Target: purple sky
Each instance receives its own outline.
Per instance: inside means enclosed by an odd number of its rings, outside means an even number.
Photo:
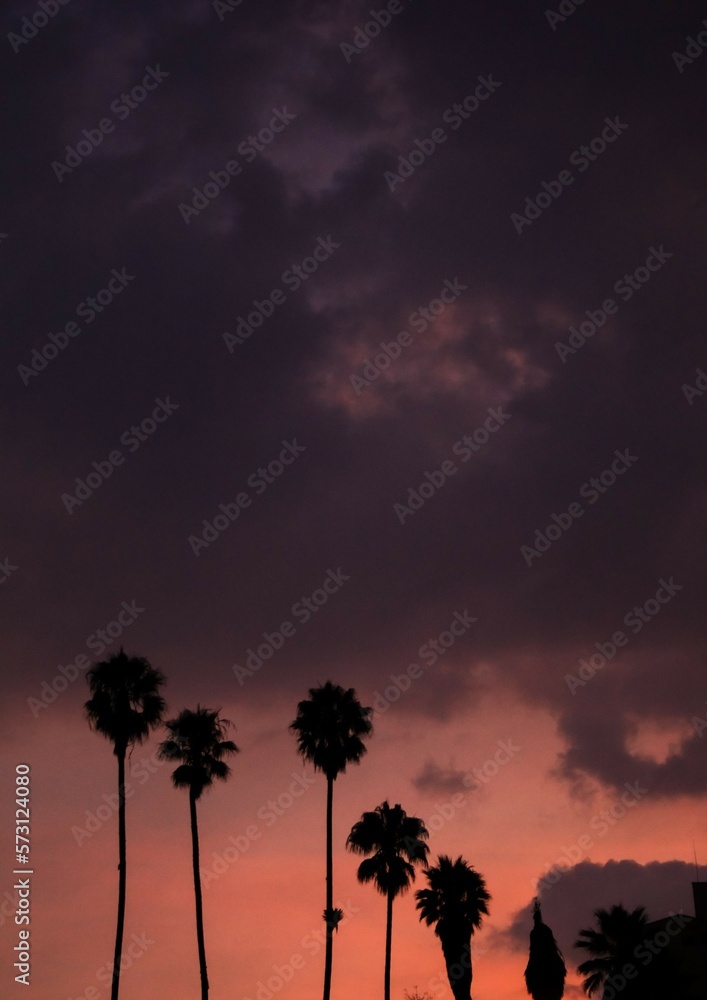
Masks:
[[[376,733],[360,769],[342,779],[339,841],[359,815],[389,795],[420,816],[459,792],[470,801],[449,846],[483,871],[494,896],[486,982],[475,972],[475,1000],[505,986],[503,949],[526,945],[533,882],[630,782],[646,789],[640,838],[597,839],[546,904],[564,944],[625,886],[627,904],[691,909],[692,843],[707,862],[704,659],[705,425],[704,120],[707,58],[686,40],[705,31],[703,6],[590,2],[560,21],[541,4],[393,1],[388,25],[377,32],[368,3],[186,2],[116,5],[70,0],[19,42],[39,7],[13,2],[4,11],[1,255],[5,334],[0,341],[6,460],[2,584],[4,657],[3,742],[10,778],[21,759],[37,772],[34,837],[84,887],[106,865],[96,934],[84,954],[110,947],[114,915],[113,828],[105,859],[78,851],[69,827],[114,788],[113,758],[82,719],[85,668],[124,644],[167,674],[169,712],[201,702],[233,719],[240,749],[232,781],[210,803],[214,851],[300,765],[286,727],[309,687],[331,678],[377,706]],[[258,847],[266,869],[317,846],[312,897],[286,912],[306,930],[320,919],[322,787],[293,834]],[[493,786],[470,778],[510,738],[524,749]],[[37,998],[61,944],[48,928],[36,953]],[[160,773],[157,799],[186,830],[186,809]],[[68,967],[55,979],[60,997],[81,993]],[[253,959],[234,996],[247,996],[262,958]],[[196,973],[187,923],[183,975]],[[442,968],[433,935],[418,928],[430,956]],[[191,920],[189,879],[175,898]],[[505,842],[513,861],[493,857],[493,844]],[[396,1000],[415,983],[400,970]],[[516,973],[503,999],[524,995]],[[347,1000],[343,938],[339,997]],[[319,990],[321,959],[306,973]],[[376,910],[370,941],[383,944]],[[351,891],[374,903],[352,874]],[[600,869],[612,857],[633,868]]]

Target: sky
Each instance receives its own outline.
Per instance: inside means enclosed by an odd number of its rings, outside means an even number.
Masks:
[[[356,880],[357,859],[343,847],[352,823],[386,799],[427,823],[431,858],[462,855],[487,880],[491,912],[473,941],[474,1000],[523,1000],[531,902],[537,894],[568,962],[567,998],[581,997],[574,941],[597,907],[645,905],[651,918],[692,909],[690,880],[707,877],[703,561],[707,483],[701,461],[707,412],[704,269],[706,12],[700,3],[446,3],[156,0],[117,7],[99,0],[34,0],[4,6],[0,66],[4,94],[0,242],[4,334],[0,341],[5,480],[0,576],[3,689],[1,716],[3,831],[0,847],[0,963],[4,995],[83,1000],[108,997],[117,901],[117,772],[111,746],[85,722],[86,669],[120,649],[145,657],[166,676],[167,718],[200,704],[221,711],[239,748],[230,778],[198,803],[211,1000],[310,1000],[322,987],[326,781],[299,758],[289,724],[309,689],[332,679],[375,710],[366,755],[335,782],[334,897],[346,914],[335,937],[332,999],[383,995],[385,899]],[[129,758],[128,879],[123,1000],[196,995],[199,987],[187,795],[172,788],[157,729]],[[411,892],[394,905],[392,991],[451,998],[438,939],[419,921]],[[31,785],[31,984],[15,983],[14,775],[26,763]]]

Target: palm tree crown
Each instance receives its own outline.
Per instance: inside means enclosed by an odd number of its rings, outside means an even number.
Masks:
[[[228,720],[219,718],[219,712],[198,706],[195,710],[183,709],[179,716],[165,723],[169,736],[160,746],[160,756],[167,760],[183,762],[172,772],[172,782],[176,788],[188,788],[195,799],[199,799],[206,788],[210,787],[215,779],[226,780],[232,771],[223,758],[228,754],[239,752],[235,742],[223,738],[231,724]]]
[[[369,717],[372,710],[361,706],[356,697],[354,689],[345,689],[328,681],[322,686],[309,689],[309,698],[298,703],[296,719],[290,724],[290,729],[296,733],[299,753],[330,779],[335,779],[340,773],[344,773],[348,763],[359,763],[366,751],[362,738],[371,734],[372,726]]]
[[[483,877],[460,856],[453,863],[449,856],[440,855],[436,866],[425,869],[424,874],[428,878],[429,888],[416,891],[417,907],[421,911],[420,917],[428,926],[435,925],[435,934],[443,940],[450,934],[462,929],[470,933],[480,927],[484,916],[488,915],[488,902],[490,898]]]
[[[598,925],[598,930],[587,928],[580,931],[574,947],[586,949],[592,957],[578,966],[578,973],[586,977],[582,985],[584,989],[590,996],[601,989],[610,977],[620,973],[624,965],[634,959],[634,951],[643,941],[648,921],[644,907],[639,907],[630,912],[620,904],[612,906],[610,910],[598,909],[593,913]],[[627,1000],[632,991],[629,987],[626,994]]]
[[[392,807],[385,801],[373,811],[365,812],[362,817],[353,827],[347,839],[347,846],[353,853],[373,855],[360,863],[357,874],[359,881],[364,883],[372,881],[379,893],[394,897],[407,891],[415,877],[414,864],[426,863],[429,848],[425,841],[429,835],[423,821],[417,817],[407,815],[399,804]]]
[[[470,1000],[472,979],[471,936],[480,926],[484,916],[488,915],[488,904],[490,897],[483,877],[460,856],[454,862],[449,856],[439,855],[437,865],[426,869],[424,873],[428,881],[429,888],[418,890],[416,896],[420,917],[429,926],[434,925],[436,935],[440,938],[449,981],[455,1000]]]
[[[165,702],[157,690],[165,681],[165,677],[144,658],[127,656],[121,647],[119,652],[89,670],[87,676],[91,697],[85,704],[86,717],[96,731],[113,741],[115,754],[119,756],[132,744],[142,742],[159,722],[165,707]]]

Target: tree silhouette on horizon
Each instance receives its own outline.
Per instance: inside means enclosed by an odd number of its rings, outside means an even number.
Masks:
[[[534,1000],[559,1000],[563,997],[566,974],[566,966],[562,955],[550,927],[543,922],[540,903],[536,897],[533,904],[533,919],[534,925],[530,932],[529,958],[524,975],[527,991]]]
[[[165,701],[157,691],[165,682],[164,676],[143,657],[129,657],[121,647],[119,652],[98,663],[87,672],[86,676],[91,696],[84,706],[86,718],[93,729],[113,742],[115,755],[118,761],[118,801],[119,879],[117,925],[111,984],[111,1000],[118,1000],[126,901],[127,866],[125,799],[125,761],[128,747],[143,741],[160,721],[165,707]]]
[[[472,967],[471,948],[471,936],[481,925],[484,916],[488,915],[488,904],[490,897],[483,877],[460,856],[453,862],[448,855],[439,855],[437,864],[423,870],[430,887],[416,891],[417,907],[420,911],[420,920],[424,920],[427,926],[435,925],[435,932],[441,942],[448,978],[455,1000],[471,1000]]]
[[[425,841],[429,835],[424,823],[420,818],[407,815],[399,804],[391,807],[386,800],[373,811],[364,812],[361,819],[352,828],[347,840],[347,846],[353,853],[372,855],[362,861],[357,870],[358,880],[363,883],[373,882],[375,887],[387,899],[384,987],[384,1000],[390,1000],[390,986],[393,902],[395,897],[406,892],[415,878],[415,864],[426,864],[429,848]]]
[[[192,845],[192,860],[195,896],[197,938],[202,1000],[208,1000],[209,989],[204,936],[201,881],[199,863],[199,841],[196,803],[206,789],[212,786],[214,779],[226,781],[232,770],[223,758],[228,754],[239,752],[235,743],[223,738],[231,725],[228,720],[219,718],[219,712],[197,706],[196,710],[183,709],[176,718],[164,723],[170,736],[160,744],[160,755],[164,760],[181,762],[171,775],[175,788],[188,788]]]
[[[579,965],[577,969],[578,973],[586,977],[582,985],[585,992],[590,996],[603,989],[611,977],[621,975],[623,967],[635,958],[635,950],[642,942],[645,936],[648,920],[644,907],[639,907],[630,912],[619,903],[608,909],[599,908],[593,913],[599,929],[588,928],[580,930],[575,947],[587,950],[592,957]],[[622,1000],[632,1000],[642,995],[642,988],[639,982],[629,980],[622,992]]]
[[[347,764],[360,762],[367,749],[361,738],[371,735],[372,725],[369,719],[372,710],[361,706],[353,688],[345,689],[328,681],[322,686],[309,688],[309,698],[298,702],[296,719],[288,727],[297,735],[298,751],[302,757],[325,775],[327,783],[326,826],[326,902],[323,916],[326,928],[323,1000],[330,999],[333,955],[333,932],[341,918],[342,912],[333,908],[333,786],[338,775],[345,772]]]

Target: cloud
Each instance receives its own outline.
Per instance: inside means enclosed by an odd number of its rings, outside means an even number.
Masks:
[[[628,909],[644,906],[649,919],[658,919],[679,912],[695,915],[691,884],[695,879],[695,867],[682,861],[652,862],[642,864],[632,860],[611,860],[603,864],[584,861],[564,872],[559,880],[539,894],[544,922],[551,927],[569,967],[583,961],[587,956],[573,946],[580,930],[593,925],[593,912],[599,908],[607,908],[620,903]],[[508,927],[497,933],[498,941],[520,950],[527,949],[532,920],[532,898],[514,917]],[[707,880],[707,866],[699,866],[699,880]]]
[[[449,795],[468,790],[471,784],[468,773],[455,769],[451,766],[445,767],[438,764],[432,758],[428,758],[419,773],[413,777],[412,782],[413,786],[424,795],[435,796],[441,793]]]

